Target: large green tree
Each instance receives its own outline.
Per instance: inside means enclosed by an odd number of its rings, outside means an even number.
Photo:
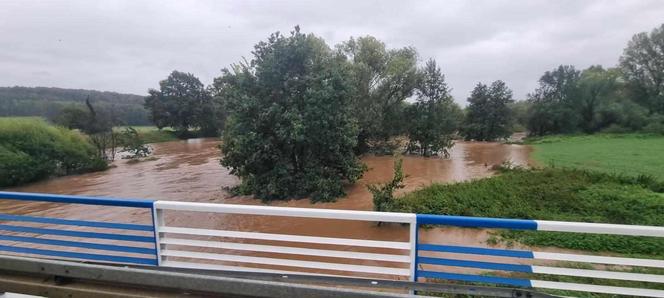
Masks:
[[[503,81],[498,80],[493,82],[490,86],[480,83],[476,85],[468,99],[469,104],[467,110],[463,128],[463,133],[466,139],[470,139],[482,141],[488,141],[495,140],[499,138],[508,138],[512,131],[513,117],[511,112],[510,105],[514,102],[512,92]]]
[[[634,100],[646,107],[652,113],[656,112],[664,115],[664,23],[659,27],[654,29],[650,34],[643,32],[634,35],[626,47],[620,60],[620,64],[624,76],[629,83]]]
[[[606,70],[599,65],[596,65],[582,71],[579,78],[578,85],[578,91],[574,105],[577,112],[579,121],[580,129],[587,133],[592,133],[597,131],[607,124],[603,123],[599,113],[615,96],[618,90],[619,84],[618,80],[619,74],[618,70],[614,69]]]
[[[441,154],[447,157],[449,148],[453,147],[452,135],[458,130],[462,115],[460,108],[454,103],[448,87],[444,80],[444,76],[434,60],[430,59],[421,71],[420,80],[416,89],[416,102],[408,107],[405,114],[407,130],[409,140],[408,151],[411,153],[418,153],[425,156],[429,156],[433,154]]]
[[[417,53],[414,48],[408,47],[397,49],[387,49],[384,43],[371,36],[367,36],[349,40],[336,47],[351,61],[351,68],[352,82],[354,86],[352,109],[360,128],[357,152],[365,152],[370,151],[388,153],[397,148],[393,138],[398,135],[404,133],[403,113],[404,109],[404,100],[412,95],[418,83]]]
[[[182,135],[187,135],[191,128],[206,130],[207,133],[213,133],[219,129],[214,123],[214,119],[211,118],[213,114],[212,99],[208,91],[198,78],[192,74],[177,71],[173,71],[166,79],[159,82],[160,90],[150,89],[149,94],[145,100],[145,106],[150,112],[150,118],[156,126],[160,128],[167,127],[172,127]]]
[[[528,128],[530,133],[536,135],[542,135],[556,133],[569,133],[578,130],[579,115],[575,110],[575,101],[578,95],[578,82],[580,78],[580,72],[570,65],[561,65],[552,71],[548,71],[539,79],[539,87],[532,93],[528,95],[531,104],[530,117],[528,123]]]
[[[226,70],[214,81],[220,97],[227,99],[225,103],[229,112],[222,145],[222,164],[230,168],[232,173],[242,178],[242,183],[238,190],[253,194],[265,200],[310,196],[314,201],[329,201],[344,194],[343,185],[346,181],[353,182],[361,176],[365,168],[359,161],[353,150],[357,143],[358,130],[351,112],[353,89],[349,65],[344,57],[332,51],[322,39],[311,34],[302,34],[297,26],[288,37],[275,33],[255,46],[252,61],[235,66],[232,71]]]

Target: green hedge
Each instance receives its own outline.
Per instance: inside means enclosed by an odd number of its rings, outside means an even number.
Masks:
[[[105,169],[108,165],[97,156],[95,149],[80,133],[60,127],[53,126],[38,118],[0,118],[0,187],[12,186],[34,181],[56,175],[63,175]]]

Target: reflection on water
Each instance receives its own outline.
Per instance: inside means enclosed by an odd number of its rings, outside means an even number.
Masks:
[[[161,143],[153,145],[155,160],[131,164],[124,160],[114,161],[114,167],[106,171],[73,176],[61,177],[7,190],[16,191],[67,194],[79,194],[100,196],[240,204],[262,204],[257,200],[247,197],[231,197],[223,188],[235,185],[240,181],[219,164],[219,141],[215,139],[195,139],[193,140]],[[375,223],[363,222],[308,219],[208,214],[180,213],[176,216],[171,213],[165,213],[168,225],[308,235],[402,241],[408,241],[407,228],[399,225],[386,225],[378,227]],[[451,158],[447,160],[412,156],[403,156],[406,188],[401,192],[409,192],[435,182],[461,181],[491,175],[491,167],[506,161],[521,165],[527,164],[530,150],[527,146],[477,142],[458,142],[451,151]],[[146,211],[92,206],[65,206],[49,203],[23,203],[0,201],[0,212],[18,214],[37,214],[63,218],[148,223],[149,215]],[[372,210],[372,198],[366,187],[367,184],[384,182],[390,179],[393,173],[394,158],[390,156],[367,156],[362,159],[370,169],[355,185],[347,186],[347,196],[333,203],[311,204],[307,199],[274,202],[270,205],[279,206],[337,209]],[[486,232],[469,230],[473,235],[464,234],[463,240],[472,242],[482,242],[486,237]],[[435,231],[438,238],[441,230],[428,230],[421,234],[424,239],[440,241],[444,239],[432,239]],[[455,239],[463,233],[455,232],[447,235]]]

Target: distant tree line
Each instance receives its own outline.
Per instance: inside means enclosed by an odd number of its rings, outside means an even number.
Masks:
[[[20,87],[0,87],[0,117],[15,116],[40,116],[53,122],[64,109],[77,108],[85,110],[85,101],[88,97],[94,103],[98,110],[103,110],[115,116],[122,125],[150,125],[147,112],[143,106],[143,96],[110,92],[103,92],[90,90],[36,87]]]
[[[649,33],[644,32],[634,35],[625,48],[617,67],[606,69],[599,65],[595,65],[581,71],[570,65],[562,65],[550,71],[545,72],[539,80],[539,87],[528,96],[527,128],[532,135],[560,134],[582,132],[587,133],[604,132],[628,132],[641,131],[659,133],[664,133],[664,24]]]

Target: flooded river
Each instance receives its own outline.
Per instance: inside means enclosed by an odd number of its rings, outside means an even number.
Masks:
[[[258,200],[248,197],[232,197],[223,188],[235,185],[240,181],[219,164],[220,156],[217,139],[194,139],[190,140],[153,144],[155,160],[131,164],[124,160],[115,161],[113,167],[107,171],[57,178],[7,190],[15,191],[116,197],[239,204],[262,204]],[[265,232],[274,233],[383,240],[408,241],[407,228],[399,225],[378,226],[371,222],[338,221],[292,218],[288,219],[252,216],[182,213],[176,215],[165,213],[168,225],[191,227]],[[436,182],[462,181],[492,175],[491,167],[506,161],[521,165],[528,164],[529,146],[474,142],[457,142],[452,150],[450,159],[403,156],[406,188],[401,192],[409,192]],[[145,211],[127,211],[122,208],[83,206],[64,206],[48,203],[21,203],[0,201],[0,213],[28,214],[75,219],[103,220],[121,222],[150,223]],[[367,184],[386,182],[392,177],[394,158],[390,156],[367,156],[362,159],[370,169],[359,182],[347,188],[347,195],[333,203],[311,204],[307,199],[274,202],[270,205],[277,206],[359,210],[372,210],[372,198],[366,187]],[[422,238],[437,242],[443,240],[449,244],[485,241],[487,232],[464,229],[447,229],[442,238],[441,230],[433,229],[422,232]]]

